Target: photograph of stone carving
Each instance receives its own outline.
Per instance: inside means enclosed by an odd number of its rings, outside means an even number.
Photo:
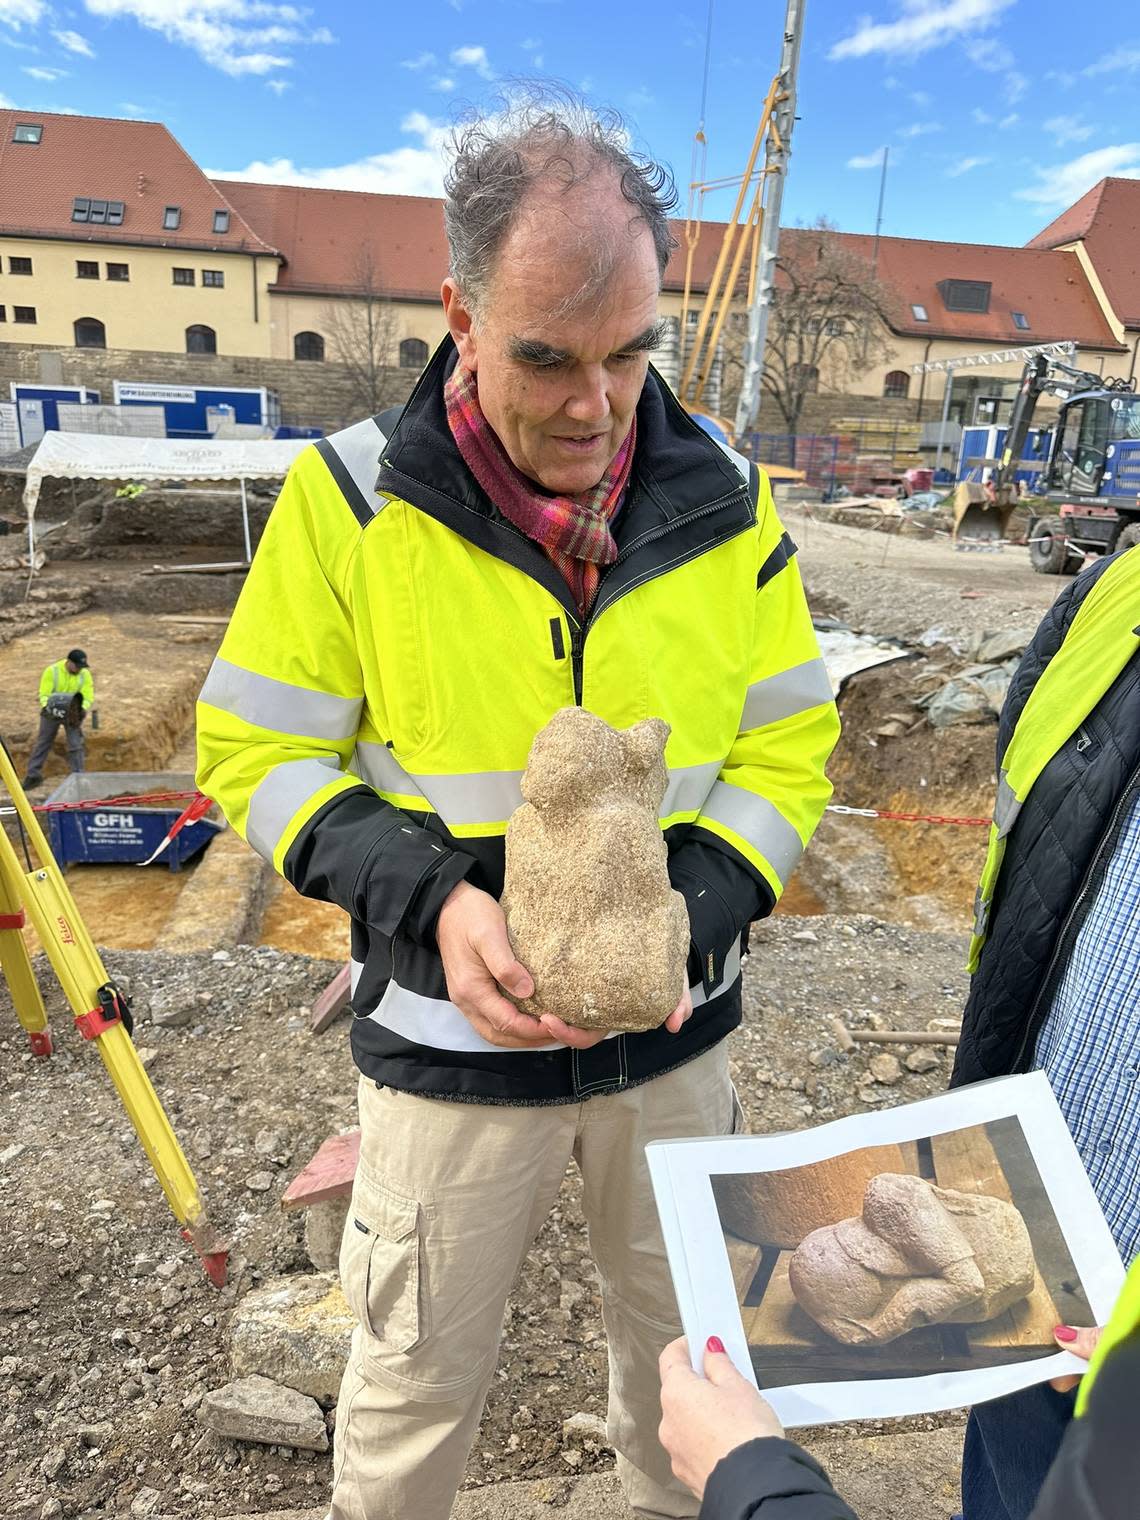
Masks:
[[[632,1031],[656,1028],[673,1012],[684,991],[690,927],[684,898],[669,886],[666,846],[657,816],[666,788],[664,753],[670,725],[653,718],[621,732],[581,707],[558,711],[534,740],[521,786],[524,802],[508,822],[503,904],[514,952],[534,977],[535,995],[518,1003],[527,1013],[549,1013],[581,1028]]]
[[[753,1366],[760,1388],[824,1381],[890,1378],[981,1368],[1044,1356],[1053,1350],[1052,1327],[1058,1323],[1092,1323],[1087,1297],[1018,1119],[1009,1117],[902,1144],[869,1147],[789,1170],[712,1176],[711,1180]]]

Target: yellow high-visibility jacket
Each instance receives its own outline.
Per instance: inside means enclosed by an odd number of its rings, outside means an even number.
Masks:
[[[46,667],[42,673],[39,685],[39,703],[42,710],[52,695],[80,693],[84,712],[89,711],[94,701],[93,679],[89,668],[85,667],[74,674],[68,671],[66,660],[60,660]]]
[[[615,527],[619,557],[603,574],[594,606],[583,626],[564,580],[539,547],[500,516],[465,467],[448,430],[441,389],[456,355],[448,339],[428,367],[388,439],[373,418],[307,448],[293,463],[198,706],[199,787],[219,802],[233,826],[303,894],[338,902],[352,915],[354,1055],[364,1073],[396,1088],[501,1102],[551,1103],[642,1081],[705,1050],[739,1021],[741,943],[750,921],[772,910],[831,794],[823,769],[838,734],[838,719],[789,540],[778,521],[766,480],[699,431],[652,372],[638,407],[638,444],[629,490]],[[661,811],[673,883],[690,905],[695,1013],[682,1032],[613,1036],[592,1050],[503,1051],[482,1040],[448,998],[434,930],[441,903],[461,879],[500,895],[506,830],[533,738],[558,709],[577,702],[619,728],[653,715],[670,723],[668,791]]]

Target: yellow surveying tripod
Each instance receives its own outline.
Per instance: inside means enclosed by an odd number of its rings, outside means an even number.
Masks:
[[[0,964],[19,1020],[37,1057],[51,1056],[52,1042],[45,1008],[22,933],[27,917],[31,920],[73,1012],[80,1035],[96,1045],[184,1236],[196,1251],[210,1280],[220,1287],[225,1283],[227,1248],[208,1220],[198,1185],[132,1042],[129,1002],[108,975],[2,744],[0,744],[0,781],[10,795],[25,855],[23,866],[7,833],[0,827]]]

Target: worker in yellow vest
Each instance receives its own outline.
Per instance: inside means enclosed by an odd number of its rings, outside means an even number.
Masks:
[[[83,723],[94,704],[94,687],[86,652],[75,647],[62,659],[46,667],[40,679],[39,692],[40,714],[38,735],[22,785],[27,790],[40,785],[43,779],[43,770],[58,731],[62,726],[65,736],[70,770],[74,773],[85,770],[85,747]]]

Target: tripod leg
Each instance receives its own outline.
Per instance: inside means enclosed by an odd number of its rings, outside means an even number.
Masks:
[[[18,879],[14,879],[5,853],[0,858],[0,965],[9,989],[18,1020],[27,1034],[33,1054],[46,1058],[52,1054],[52,1040],[42,996],[34,975],[29,954],[22,932],[25,922],[25,914],[21,899]]]

